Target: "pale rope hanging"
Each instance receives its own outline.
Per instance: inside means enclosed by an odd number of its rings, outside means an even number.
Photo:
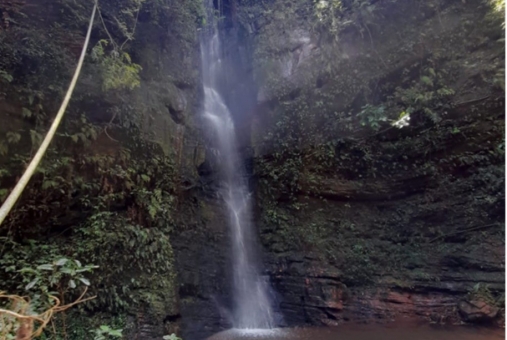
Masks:
[[[98,4],[96,0],[95,2],[86,37],[82,52],[73,78],[70,85],[63,102],[46,136],[34,157],[21,178],[0,209],[0,226],[16,202],[26,186],[40,162],[53,138],[65,112],[78,79],[86,53],[90,38],[93,24]]]

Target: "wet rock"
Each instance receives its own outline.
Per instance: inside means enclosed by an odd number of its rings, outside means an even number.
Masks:
[[[413,303],[409,294],[404,294],[396,292],[390,292],[385,300],[385,301],[398,304],[411,304]]]
[[[465,322],[480,323],[492,321],[497,317],[499,312],[499,308],[487,302],[482,299],[469,300],[471,301],[464,300],[460,301],[458,305],[459,312]]]
[[[168,109],[172,119],[176,124],[184,124],[186,119],[185,112],[187,105],[187,100],[183,91],[175,87],[168,93],[166,106]]]
[[[305,78],[303,70],[308,68],[317,55],[319,50],[316,42],[308,30],[300,28],[296,28],[286,34],[283,34],[277,37],[273,37],[273,45],[278,47],[279,50],[273,62],[274,68],[270,71],[286,81],[288,86],[295,90],[300,88]],[[258,105],[271,100],[275,97],[271,89],[264,84],[258,87],[257,99]]]
[[[182,316],[180,324],[181,330],[182,339],[204,339],[216,332],[231,327],[230,309],[231,303],[231,280],[226,270],[230,267],[228,253],[223,249],[228,249],[227,222],[221,203],[214,197],[206,197],[200,196],[196,199],[197,205],[182,212],[180,216],[185,216],[186,222],[191,228],[178,231],[173,238],[176,266],[178,272],[179,292],[179,310]]]

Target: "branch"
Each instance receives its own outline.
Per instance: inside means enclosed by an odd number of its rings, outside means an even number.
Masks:
[[[119,142],[120,141],[116,140],[109,135],[107,131],[107,129],[111,124],[117,115],[117,111],[115,111],[113,116],[109,122],[104,128],[104,132],[108,138],[115,142]]]
[[[30,316],[24,315],[8,310],[0,308],[0,315],[3,314],[11,315],[12,316],[18,319],[29,319],[38,321],[42,323],[44,323],[44,320],[36,316]]]
[[[487,228],[498,225],[498,223],[494,223],[492,224],[486,225],[468,228],[466,229],[457,231],[439,236],[429,241],[429,243],[431,243],[438,240],[442,238],[446,238],[446,237],[458,234],[476,230],[480,229]]]
[[[142,2],[141,2],[138,7],[135,21],[134,26],[132,30],[132,32],[131,37],[127,36],[127,38],[123,43],[120,48],[120,50],[122,50],[124,46],[128,41],[132,40],[135,33],[136,28],[138,21],[140,11],[142,4]]]
[[[103,17],[101,13],[100,6],[98,6],[98,0],[97,2],[97,8],[100,20],[101,20],[103,26],[105,31],[113,45],[117,48],[118,46],[107,28],[104,21]]]
[[[492,96],[490,95],[480,98],[476,99],[474,99],[467,101],[453,104],[456,106],[459,106],[468,104],[477,102],[482,101]]]
[[[77,300],[72,303],[62,306],[60,306],[61,301],[55,296],[49,294],[49,298],[55,301],[53,306],[41,314],[35,315],[26,315],[22,314],[28,309],[30,303],[26,297],[22,297],[15,295],[4,295],[4,292],[0,292],[0,298],[5,298],[13,301],[14,306],[20,302],[24,305],[19,313],[5,309],[0,309],[0,316],[3,314],[11,316],[21,321],[21,325],[18,329],[16,339],[32,339],[41,335],[43,330],[52,319],[54,313],[63,311],[75,305],[95,298],[95,296],[89,298],[83,299],[88,289],[86,286],[84,290]],[[9,332],[12,327],[5,328],[0,328],[0,336],[6,335],[5,331]],[[34,322],[37,322],[41,324],[35,331],[32,331]]]

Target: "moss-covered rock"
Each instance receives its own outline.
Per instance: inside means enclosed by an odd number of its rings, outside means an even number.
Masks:
[[[262,240],[270,256],[270,270],[276,287],[283,296],[282,308],[290,323],[334,324],[346,319],[370,319],[374,316],[421,315],[433,319],[455,320],[459,317],[449,303],[456,307],[458,300],[478,282],[487,283],[498,296],[503,289],[503,185],[504,135],[503,84],[496,77],[502,73],[501,18],[488,2],[428,1],[327,1],[327,12],[319,12],[318,3],[279,1],[261,5],[252,3],[243,9],[243,21],[255,35],[256,79],[260,90],[259,105],[253,119],[252,134],[258,203],[258,219]],[[315,296],[345,284],[347,294],[335,294],[316,304]],[[399,129],[392,124],[407,114],[410,126]],[[429,300],[435,304],[431,311],[423,311]],[[472,23],[485,22],[479,29]]]

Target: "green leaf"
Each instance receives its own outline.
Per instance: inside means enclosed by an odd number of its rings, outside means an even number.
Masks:
[[[76,288],[76,284],[74,280],[70,280],[69,283],[69,287],[73,289]]]
[[[94,140],[98,139],[97,138],[97,133],[95,129],[91,128],[89,131],[91,139]]]
[[[60,271],[65,274],[73,275],[74,273],[74,271],[72,269],[64,267],[65,268],[61,268]]]
[[[90,281],[88,279],[84,278],[79,278],[80,281],[87,286],[88,286],[90,285]]]
[[[30,130],[30,135],[31,141],[33,146],[37,146],[39,145],[41,140],[41,136],[38,132],[34,130]]]
[[[34,287],[37,282],[39,282],[40,278],[35,278],[35,279],[31,281],[31,282],[26,285],[25,290],[29,290]]]
[[[5,155],[8,153],[8,147],[7,143],[1,142],[0,143],[0,155],[4,156]]]
[[[44,264],[39,266],[36,268],[39,270],[53,270],[53,265],[51,264]]]
[[[44,181],[43,181],[42,185],[42,189],[45,190],[49,189],[50,188],[54,188],[56,186],[56,182],[50,180],[46,180]]]
[[[22,116],[25,118],[30,118],[32,116],[32,112],[28,109],[23,107],[22,110]]]
[[[4,79],[5,80],[10,83],[13,79],[12,75],[11,75],[8,73],[2,70],[0,70],[0,78]]]
[[[182,339],[178,337],[173,333],[174,334],[163,336],[163,339],[165,340],[180,340]]]
[[[18,271],[21,273],[31,272],[32,273],[37,273],[37,271],[35,271],[35,270],[31,268],[26,267],[21,269]]]
[[[7,132],[7,139],[8,143],[13,144],[17,143],[21,139],[21,135],[19,133],[11,132]]]
[[[121,337],[122,337],[122,329],[118,329],[116,330],[111,330],[109,333],[110,336]]]
[[[61,266],[65,265],[68,261],[68,259],[64,258],[63,258],[59,260],[54,264],[57,266]]]
[[[427,76],[423,76],[422,78],[421,76],[421,80],[424,84],[432,86],[433,85],[433,81],[428,77]]]
[[[78,269],[74,272],[78,273],[87,272],[91,270],[90,268],[80,268],[82,269]]]

